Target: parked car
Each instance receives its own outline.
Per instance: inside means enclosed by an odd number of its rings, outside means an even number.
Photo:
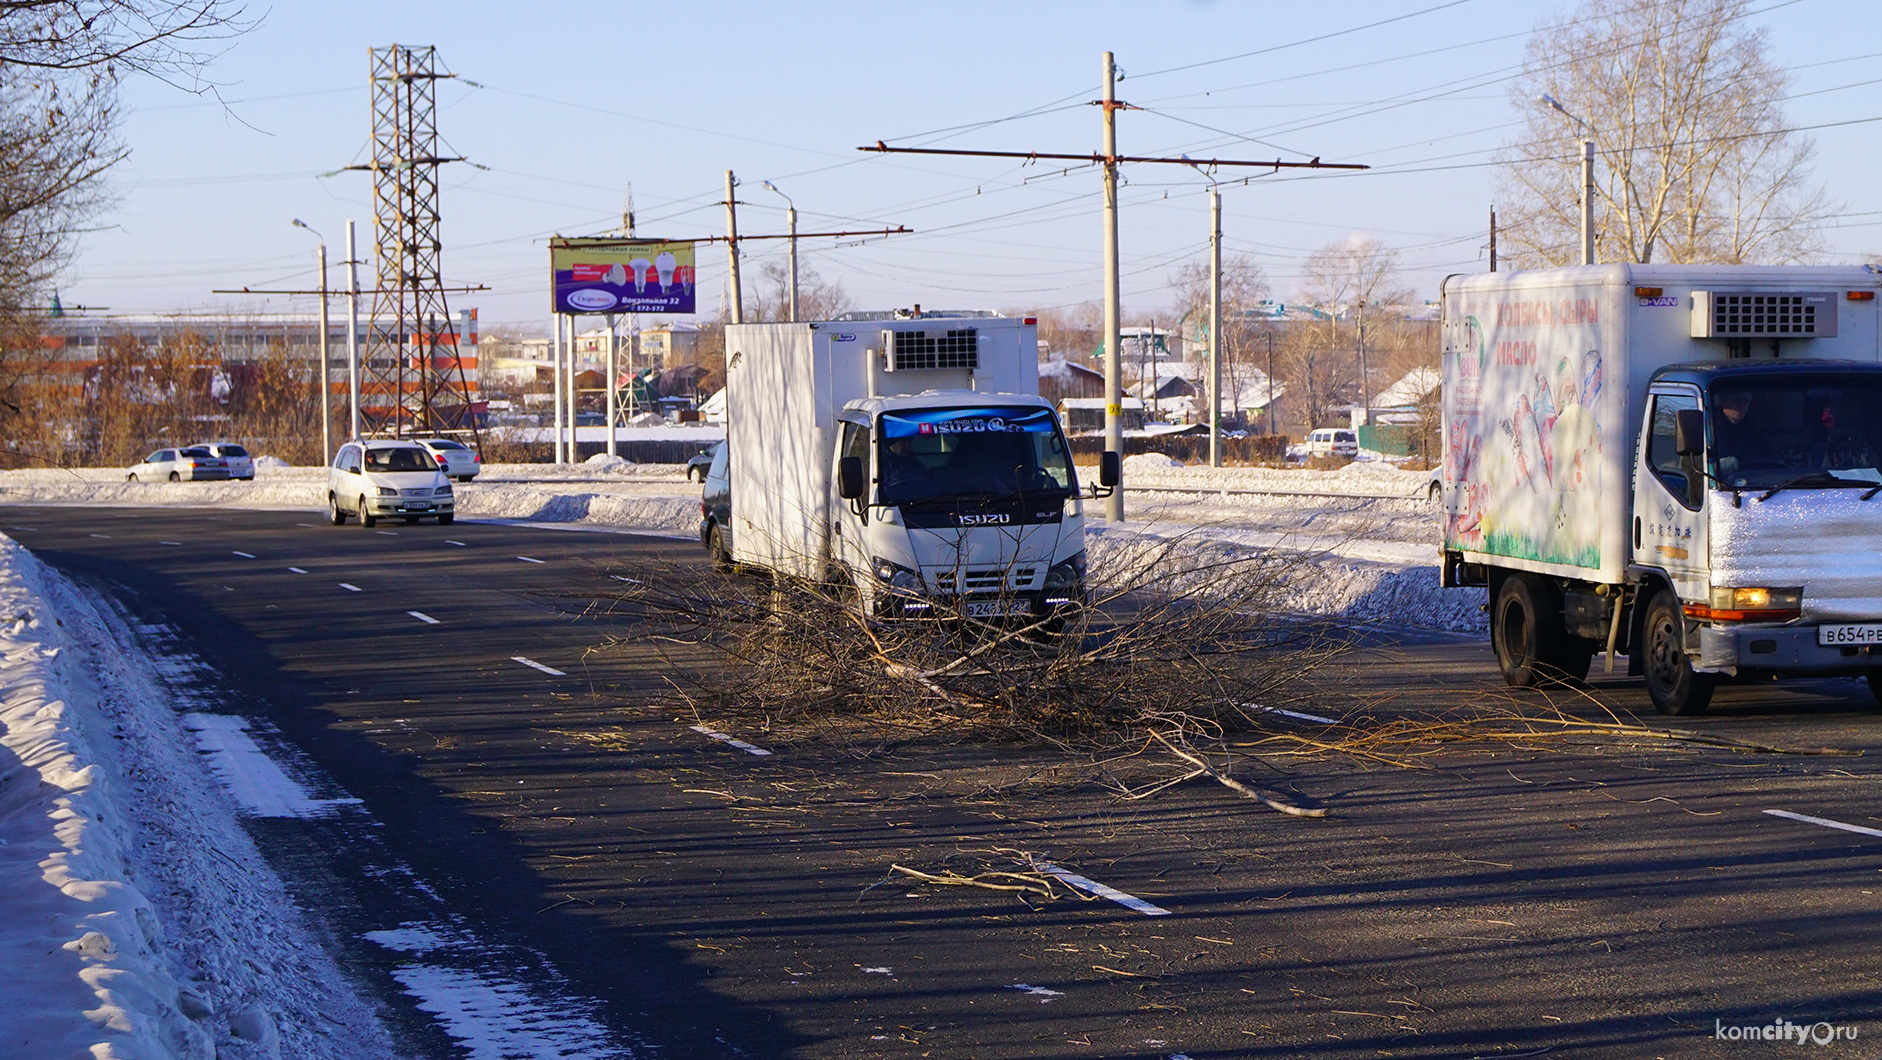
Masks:
[[[349,516],[357,516],[364,527],[373,527],[379,518],[399,518],[413,524],[423,517],[435,517],[442,526],[454,520],[454,495],[449,481],[432,452],[415,441],[367,440],[349,442],[341,447],[330,467],[328,495],[330,522],[341,526]]]
[[[722,443],[712,449],[713,455],[705,475],[702,494],[700,536],[715,568],[722,571],[732,569],[731,536],[731,497],[728,463],[728,448]]]
[[[481,457],[475,450],[458,442],[446,439],[418,439],[418,444],[424,447],[433,455],[448,477],[464,482],[471,481],[481,469]]]
[[[229,478],[252,481],[255,473],[253,457],[242,445],[226,442],[205,442],[195,444],[190,448],[201,448],[227,463]]]
[[[703,450],[698,454],[688,460],[686,464],[686,476],[689,481],[705,482],[709,469],[719,451],[725,446],[722,441]]]
[[[1356,457],[1359,449],[1356,431],[1351,429],[1333,428],[1322,428],[1311,431],[1306,442],[1306,452],[1309,457]]]
[[[159,449],[128,469],[126,482],[225,480],[231,476],[227,462],[212,455],[207,449],[199,447],[187,447],[179,449]]]

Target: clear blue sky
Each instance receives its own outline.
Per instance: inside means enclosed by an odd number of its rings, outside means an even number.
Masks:
[[[1408,281],[1429,298],[1444,273],[1479,269],[1494,176],[1483,161],[1517,127],[1507,91],[1532,26],[1565,5],[1524,0],[1058,3],[438,3],[336,1],[277,5],[208,66],[228,107],[146,80],[127,85],[124,136],[133,154],[111,177],[118,198],[60,283],[64,301],[134,312],[202,308],[311,310],[313,299],[221,298],[212,288],[313,286],[313,237],[289,224],[297,216],[323,233],[337,263],[346,219],[358,220],[363,253],[372,246],[369,175],[318,175],[364,158],[369,137],[368,48],[435,44],[445,66],[465,80],[442,85],[438,121],[448,145],[486,168],[447,166],[442,201],[446,277],[493,288],[451,302],[480,307],[484,321],[547,327],[547,236],[593,234],[618,223],[625,186],[632,181],[642,235],[680,238],[723,232],[722,172],[738,172],[744,233],[782,231],[784,202],[759,184],[769,178],[795,199],[804,230],[907,225],[919,234],[859,244],[805,243],[806,260],[865,306],[1006,307],[1071,305],[1100,297],[1099,177],[1093,169],[1016,165],[1005,159],[890,159],[853,150],[874,140],[950,147],[1085,152],[1099,147],[1099,56],[1110,48],[1125,73],[1118,96],[1149,109],[1120,116],[1122,153],[1305,158],[1372,163],[1364,177],[1270,178],[1225,192],[1225,245],[1262,263],[1279,297],[1293,293],[1302,257],[1349,232],[1376,235],[1400,250]],[[1778,61],[1793,71],[1791,122],[1809,125],[1881,116],[1882,6],[1873,0],[1756,0]],[[1126,313],[1166,310],[1173,267],[1207,250],[1206,182],[1177,166],[1129,168],[1121,229]],[[1816,131],[1819,175],[1849,215],[1826,235],[1840,260],[1882,248],[1872,166],[1882,121]],[[724,250],[701,248],[701,315],[715,311],[724,285]],[[747,244],[750,265],[782,250],[782,242]]]

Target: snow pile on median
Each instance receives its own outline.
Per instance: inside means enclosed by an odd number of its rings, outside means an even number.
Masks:
[[[154,675],[159,665],[94,610],[83,594],[8,538],[0,535],[0,1000],[0,1051],[9,1056],[235,1060],[292,1056],[344,1058],[392,1055],[391,1042],[318,945],[211,780]]]

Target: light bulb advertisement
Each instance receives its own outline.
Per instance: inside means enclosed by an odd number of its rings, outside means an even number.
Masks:
[[[551,240],[553,312],[569,314],[630,313],[694,314],[695,310],[695,243],[613,238],[558,238]]]

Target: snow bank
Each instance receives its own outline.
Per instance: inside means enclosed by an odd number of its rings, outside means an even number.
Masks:
[[[343,1058],[393,1055],[393,1047],[368,1006],[354,995],[216,788],[158,677],[164,663],[144,654],[119,616],[97,612],[87,597],[8,538],[0,536],[0,860],[0,1053],[8,1056],[236,1060],[281,1057],[284,1040],[294,1056]]]

